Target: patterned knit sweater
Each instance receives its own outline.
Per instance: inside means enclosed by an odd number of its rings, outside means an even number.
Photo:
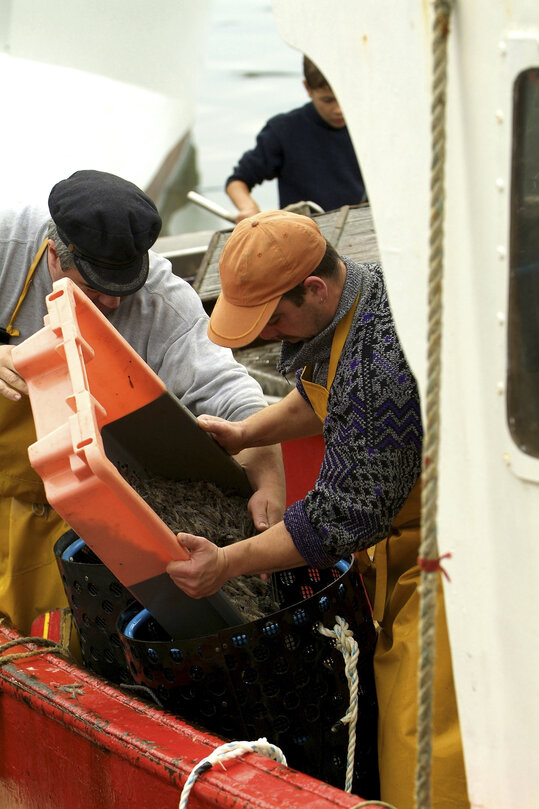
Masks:
[[[298,391],[307,399],[300,378],[302,367],[313,364],[313,382],[325,385],[332,339],[337,324],[351,308],[358,294],[359,300],[352,326],[342,351],[328,400],[328,414],[323,427],[325,451],[319,475],[314,487],[304,499],[291,505],[284,514],[285,524],[297,548],[308,563],[322,568],[355,551],[369,547],[387,536],[394,518],[404,503],[420,473],[422,436],[420,404],[417,385],[403,352],[395,329],[379,264],[357,264],[343,256],[347,271],[347,278],[334,320],[324,331],[307,343],[283,343],[279,368],[282,373],[296,371]]]

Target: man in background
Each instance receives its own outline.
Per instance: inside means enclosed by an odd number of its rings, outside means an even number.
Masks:
[[[358,204],[367,200],[365,185],[341,108],[326,78],[308,58],[303,58],[304,86],[311,100],[302,107],[271,117],[257,136],[255,147],[243,154],[226,182],[225,191],[238,210],[236,222],[259,212],[259,207],[251,194],[252,188],[266,180],[277,178],[280,209],[304,201],[311,201],[326,211],[346,205]]]

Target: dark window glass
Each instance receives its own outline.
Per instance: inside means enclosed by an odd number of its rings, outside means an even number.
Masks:
[[[516,79],[514,90],[513,139],[512,169],[510,263],[508,329],[508,360],[507,413],[509,428],[514,441],[523,452],[539,458],[539,67],[522,72]]]

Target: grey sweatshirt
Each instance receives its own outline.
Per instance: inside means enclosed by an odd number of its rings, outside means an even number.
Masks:
[[[208,319],[198,296],[188,283],[173,274],[170,261],[150,250],[150,268],[147,282],[139,291],[125,298],[117,309],[107,317],[110,322],[186,407],[196,415],[206,413],[232,420],[241,420],[266,405],[261,387],[234,358],[230,349],[217,346],[208,339],[206,331]],[[0,211],[0,326],[6,328],[21,293],[28,270],[46,234],[50,217],[47,208],[32,206],[21,206]],[[14,324],[21,336],[10,339],[11,344],[19,343],[43,327],[43,318],[47,314],[45,296],[53,290],[45,251]]]

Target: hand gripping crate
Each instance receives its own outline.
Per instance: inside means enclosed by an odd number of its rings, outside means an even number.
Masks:
[[[171,531],[119,473],[120,465],[178,480],[202,480],[217,484],[221,489],[248,496],[251,491],[244,471],[216,442],[199,428],[194,416],[187,410],[90,301],[68,278],[55,282],[46,302],[48,311],[43,328],[13,349],[14,365],[27,382],[38,441],[29,447],[29,461],[43,480],[48,501],[142,605],[150,610],[155,619],[174,637],[193,637],[241,622],[238,612],[222,593],[198,601],[190,598],[175,586],[165,570],[169,560],[187,557]]]

